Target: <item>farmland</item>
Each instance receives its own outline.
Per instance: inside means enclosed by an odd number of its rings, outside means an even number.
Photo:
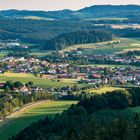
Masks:
[[[55,114],[60,113],[64,110],[68,108],[71,104],[75,104],[78,102],[74,101],[51,101],[47,102],[44,102],[38,103],[34,105],[27,107],[26,107],[15,113],[9,117],[8,118],[9,121],[5,124],[6,125],[1,126],[0,131],[0,139],[2,140],[6,140],[11,136],[17,133],[22,130],[26,127],[30,125],[30,124],[39,120],[43,118],[47,115],[48,116],[53,117]]]
[[[78,49],[80,49],[78,48],[83,49],[83,54],[113,54],[125,52],[129,51],[140,50],[140,38],[116,38],[112,41],[104,42],[100,43],[96,43],[82,44],[71,46],[64,49],[59,52],[62,52],[73,51]],[[37,57],[45,56],[51,53],[53,51],[48,51],[37,49],[31,49],[31,53],[30,54]],[[0,56],[3,56],[7,54],[9,52],[7,51],[1,51],[0,54]],[[120,43],[113,43],[117,41]]]
[[[14,82],[18,80],[19,81],[23,83],[27,83],[27,82],[31,81],[35,84],[33,85],[39,86],[43,88],[50,87],[60,87],[69,85],[73,85],[73,83],[65,81],[66,82],[59,82],[56,80],[53,81],[53,80],[46,79],[42,79],[34,76],[30,74],[16,73],[3,73],[5,74],[0,74],[0,78],[1,82],[12,81]]]
[[[88,90],[89,93],[102,94],[108,92],[110,92],[116,90],[124,90],[124,88],[116,87],[101,87],[103,88],[95,89]]]
[[[125,52],[131,50],[140,50],[140,38],[119,38],[121,39],[117,39],[113,41],[107,42],[98,43],[88,44],[83,44],[72,46],[68,48],[65,50],[63,51],[67,51],[74,50],[79,48],[83,48],[84,49],[83,53],[86,54],[103,54],[101,55],[106,54],[114,54],[122,52]],[[118,41],[118,43],[112,43],[115,42]]]

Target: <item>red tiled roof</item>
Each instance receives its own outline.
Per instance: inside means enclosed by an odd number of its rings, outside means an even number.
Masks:
[[[91,75],[95,78],[101,78],[101,75],[99,74],[93,74]]]

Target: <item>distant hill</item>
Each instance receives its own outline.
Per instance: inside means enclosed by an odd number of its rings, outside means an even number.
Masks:
[[[10,10],[0,11],[0,40],[17,39],[22,42],[27,43],[36,44],[41,48],[48,41],[48,45],[43,48],[47,49],[62,49],[70,45],[74,45],[80,43],[74,37],[73,40],[75,41],[67,40],[64,36],[68,33],[75,33],[72,35],[76,36],[75,32],[79,33],[79,31],[91,31],[100,29],[100,30],[113,32],[117,36],[123,36],[123,37],[127,36],[136,37],[139,35],[140,31],[139,29],[134,30],[132,29],[112,29],[108,24],[140,24],[140,6],[136,5],[115,6],[111,5],[100,5],[98,6],[93,6],[84,8],[77,11],[68,10],[68,9],[57,11],[51,11],[47,12],[45,11],[38,11],[16,10]],[[80,42],[81,43],[92,43],[93,39],[88,36],[87,38],[87,42]],[[56,42],[59,42],[59,39],[64,43],[56,47]],[[80,41],[81,36],[78,36]],[[122,18],[127,18],[123,20]],[[64,38],[64,40],[60,39]],[[116,18],[117,20],[113,19]],[[100,26],[97,25],[100,24]],[[54,43],[51,42],[54,41]]]
[[[59,11],[51,11],[47,12],[43,11],[33,11],[21,10],[17,10],[11,9],[13,10],[8,10],[0,11],[0,13],[3,17],[8,18],[23,18],[28,16],[32,17],[30,16],[39,17],[45,18],[56,19],[72,19],[79,18],[77,17],[74,15],[73,16],[74,11],[68,10],[67,9]]]
[[[136,5],[121,5],[117,6],[111,5],[94,5],[96,6],[87,7],[83,9],[81,9],[77,11],[68,10],[68,9],[57,11],[48,11],[50,12],[42,11],[38,11],[16,10],[10,10],[0,11],[0,19],[1,17],[10,18],[22,18],[28,16],[33,16],[45,18],[57,20],[58,19],[76,19],[101,18],[109,17],[112,18],[130,18],[136,15],[140,15],[140,6]]]
[[[81,15],[84,15],[87,19],[88,17],[97,18],[111,17],[118,18],[129,18],[136,14],[140,14],[140,6],[138,5],[97,5],[95,6],[87,7],[76,12],[83,14]]]

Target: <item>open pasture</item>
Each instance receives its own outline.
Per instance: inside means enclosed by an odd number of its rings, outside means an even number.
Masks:
[[[19,81],[23,83],[26,83],[30,81],[34,83],[35,86],[38,86],[43,88],[52,87],[62,87],[64,86],[73,85],[73,81],[71,84],[70,80],[68,83],[68,81],[60,82],[62,81],[52,80],[39,78],[34,76],[30,74],[18,73],[3,73],[5,74],[0,74],[0,80],[1,82],[12,81],[14,82]]]
[[[118,39],[116,38],[115,40],[106,42],[99,43],[83,44],[73,46],[69,47],[65,50],[62,51],[68,51],[75,50],[79,48],[82,48],[83,50],[83,54],[98,54],[96,55],[103,54],[101,55],[107,54],[105,55],[110,54],[115,54],[125,52],[131,50],[140,50],[140,38],[122,38]]]
[[[92,93],[99,94],[103,94],[107,92],[110,92],[116,90],[124,90],[124,88],[116,87],[101,87],[103,88],[95,89],[87,90],[87,92]]]
[[[19,111],[8,117],[9,121],[4,125],[0,126],[0,140],[8,140],[9,137],[16,134],[20,131],[24,129],[26,127],[30,125],[31,123],[36,122],[41,119],[42,119],[46,116],[48,116],[53,117],[55,114],[60,113],[64,110],[66,110],[71,104],[75,104],[78,102],[76,101],[54,101],[44,102],[45,101],[38,103],[24,108]]]

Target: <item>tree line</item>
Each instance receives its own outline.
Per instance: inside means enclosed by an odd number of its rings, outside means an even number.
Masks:
[[[60,50],[66,48],[66,47],[79,44],[94,43],[106,41],[109,41],[113,39],[113,34],[109,32],[100,30],[92,30],[88,31],[79,31],[67,33],[63,34],[52,39],[47,41],[44,46],[44,49],[55,50],[53,49],[57,50]]]
[[[2,89],[5,91],[1,91],[0,94],[0,119],[3,119],[8,115],[12,113],[13,113],[15,108],[19,108],[19,109],[23,107],[25,105],[29,103],[43,100],[52,99],[52,96],[47,90],[45,91],[31,92],[30,94],[26,94],[25,92],[25,94],[17,91],[16,93],[13,89],[19,89],[24,86],[23,83],[22,83],[18,81],[13,83],[13,82],[8,81],[3,85]],[[33,84],[32,82],[25,83],[26,87],[30,88],[34,85]]]

